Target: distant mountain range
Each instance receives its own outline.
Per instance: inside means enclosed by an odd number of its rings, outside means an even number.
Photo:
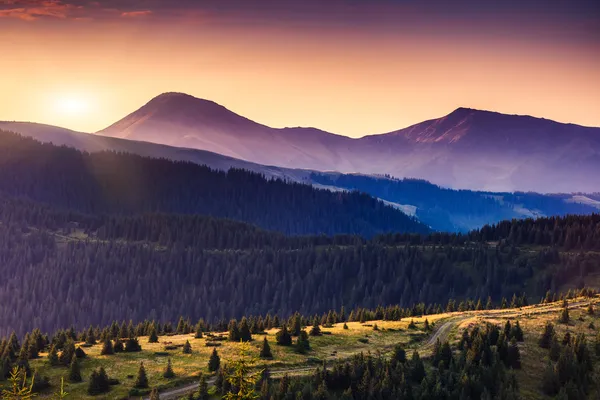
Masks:
[[[435,230],[442,231],[459,231],[463,232],[506,219],[571,214],[588,214],[600,211],[600,194],[564,194],[546,195],[534,193],[499,193],[465,190],[446,189],[423,180],[407,179],[397,179],[386,176],[373,176],[362,174],[343,174],[335,172],[325,172],[260,165],[207,151],[182,148],[140,141],[135,141],[83,133],[46,125],[20,122],[0,122],[0,129],[17,132],[41,141],[62,145],[93,153],[108,150],[179,161],[187,161],[220,170],[235,168],[244,169],[259,173],[271,178],[281,178],[289,181],[310,184],[316,187],[333,191],[358,190],[369,194],[406,213],[417,218]]]
[[[136,111],[98,133],[104,136],[159,143],[179,147],[201,149],[260,164],[284,167],[348,173],[385,174],[402,177],[421,178],[446,187],[492,191],[591,192],[600,188],[600,152],[600,128],[591,128],[525,116],[507,115],[461,107],[444,117],[427,121],[393,132],[354,139],[311,128],[290,128],[276,129],[255,122],[239,115],[214,102],[179,93],[166,93],[158,96]]]

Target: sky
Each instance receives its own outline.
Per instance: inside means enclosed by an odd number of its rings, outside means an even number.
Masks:
[[[591,126],[600,126],[600,1],[594,0],[261,0],[0,0],[0,120],[41,122],[86,132],[99,131],[135,110],[160,93],[174,91],[212,100],[252,120],[274,127],[311,126],[354,137],[392,131],[428,119],[440,117],[461,106],[513,114],[523,114]]]

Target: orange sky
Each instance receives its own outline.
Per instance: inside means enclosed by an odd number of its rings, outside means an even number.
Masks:
[[[20,120],[41,122],[89,132],[104,128],[162,92],[179,91],[215,101],[244,116],[271,126],[314,126],[336,133],[354,136],[392,131],[429,118],[442,116],[461,106],[530,115],[600,127],[600,64],[599,29],[594,15],[580,14],[562,20],[559,14],[539,17],[540,24],[530,24],[535,15],[494,17],[492,12],[450,15],[411,8],[398,9],[394,1],[375,0],[371,9],[354,6],[328,19],[313,9],[265,10],[248,9],[238,13],[214,8],[179,9],[132,7],[160,2],[130,2],[126,9],[103,8],[102,14],[83,0],[71,2],[53,1],[37,2],[35,13],[21,0],[13,0],[12,8],[0,8],[0,120]]]

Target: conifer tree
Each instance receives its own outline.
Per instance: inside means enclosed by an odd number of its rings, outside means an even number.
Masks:
[[[239,328],[239,339],[243,342],[248,342],[252,340],[252,338],[249,325],[247,320],[246,317],[243,317],[240,323]]]
[[[539,342],[539,346],[543,348],[550,348],[551,343],[553,335],[554,335],[554,327],[552,323],[548,322],[547,322],[544,328],[544,330],[541,337],[540,338]]]
[[[74,354],[70,365],[69,376],[69,381],[73,383],[81,382],[82,380],[80,368],[79,363],[77,358]]]
[[[486,306],[486,310],[490,310],[493,309],[493,303],[491,297],[492,296],[488,296]]]
[[[557,334],[553,334],[549,350],[549,357],[552,361],[556,361],[559,359],[561,351],[561,346],[558,340]]]
[[[276,342],[278,345],[285,346],[290,346],[292,343],[292,338],[287,329],[286,325],[284,324],[281,329],[281,330],[276,333]]]
[[[306,332],[302,330],[299,335],[297,340],[296,343],[295,349],[297,353],[303,354],[310,350],[309,338]]]
[[[260,358],[266,359],[270,359],[273,357],[272,354],[267,338],[265,337],[263,341],[263,344],[260,353]]]
[[[345,322],[343,325],[343,329],[346,330],[350,329],[349,328],[347,324]]]
[[[186,343],[184,345],[182,350],[184,354],[192,354],[192,348],[190,342],[189,344],[189,340],[186,340]]]
[[[49,364],[52,366],[56,366],[60,364],[58,354],[55,346],[53,345],[52,345],[48,354],[48,356]]]
[[[321,336],[322,334],[321,330],[317,322],[315,322],[310,331],[310,335],[313,336]],[[347,327],[346,323],[344,323],[345,329],[347,329]]]
[[[114,353],[120,353],[125,351],[123,343],[118,337],[115,341],[115,343],[113,349],[114,349]]]
[[[158,335],[156,329],[156,328],[153,323],[150,328],[150,330],[148,340],[149,343],[158,343]]]
[[[241,338],[239,328],[236,320],[231,320],[228,326],[228,337],[229,341],[235,342],[239,342]]]
[[[567,324],[570,322],[569,310],[568,309],[568,304],[563,306],[559,320],[560,323]],[[566,300],[565,298],[565,302],[566,304]]]
[[[92,345],[96,344],[96,338],[93,327],[91,326],[90,326],[87,332],[86,337],[86,343]]]
[[[208,385],[206,378],[204,374],[200,373],[198,391],[198,400],[208,400],[209,398]]]
[[[101,350],[101,355],[110,355],[114,354],[114,349],[112,343],[112,341],[107,337],[104,341],[103,346]]]
[[[171,359],[169,358],[164,372],[163,373],[163,377],[167,379],[171,379],[175,377],[175,374],[172,368]]]
[[[75,345],[73,341],[74,340],[68,340],[65,344],[59,358],[60,363],[65,366],[69,366],[73,357],[75,354]]]
[[[195,331],[195,338],[198,339],[202,338],[203,336],[203,325],[200,321],[196,324]]]
[[[134,387],[140,389],[148,388],[148,380],[144,366],[143,362],[141,362],[138,371],[137,377],[135,382]]]
[[[209,359],[208,366],[209,371],[212,372],[219,370],[220,366],[220,358],[215,347],[214,349],[213,347],[213,351]]]

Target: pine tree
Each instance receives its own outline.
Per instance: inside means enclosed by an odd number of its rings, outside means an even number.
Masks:
[[[555,370],[551,362],[548,363],[543,373],[542,378],[542,389],[544,393],[550,396],[554,396],[558,391],[558,382]]]
[[[297,353],[303,354],[310,350],[309,338],[306,332],[302,330],[299,335],[297,340],[296,343],[295,349]]]
[[[110,355],[114,354],[114,349],[112,343],[112,341],[108,338],[107,337],[104,341],[103,346],[101,350],[101,355]]]
[[[509,348],[508,346],[507,359],[507,366],[514,369],[520,369],[521,367],[520,352],[517,343],[517,341],[513,338],[511,341]]]
[[[60,363],[65,366],[69,366],[73,357],[75,354],[75,345],[73,341],[72,340],[68,340],[65,344],[59,358]]]
[[[594,315],[595,313],[594,306],[590,303],[587,309],[588,316],[589,315]]]
[[[299,336],[302,329],[302,326],[301,317],[299,313],[295,313],[293,317],[292,316],[291,330],[290,334],[295,337],[295,336]],[[331,318],[333,318],[332,315]]]
[[[74,354],[70,365],[69,376],[69,381],[73,383],[81,382],[82,380],[80,368],[79,363],[77,358]]]
[[[148,380],[144,366],[143,362],[141,362],[140,365],[134,387],[140,389],[148,388]]]
[[[322,334],[321,330],[317,322],[315,322],[310,331],[310,335],[313,336],[321,336]],[[345,329],[347,329],[347,326],[345,323],[344,324],[346,327]]]
[[[554,327],[552,323],[548,322],[547,322],[544,328],[544,332],[543,332],[541,337],[539,340],[539,346],[543,348],[550,348],[551,343],[553,335],[554,335]]]
[[[210,372],[214,372],[220,369],[220,358],[217,352],[216,348],[213,348],[213,351],[210,357],[208,364],[208,368]]]
[[[559,359],[561,351],[561,346],[558,340],[557,334],[553,334],[549,350],[549,357],[552,361],[556,361]]]
[[[186,340],[186,342],[183,347],[183,350],[182,350],[184,354],[192,354],[192,348],[190,342],[189,344],[189,340]]]
[[[241,339],[239,328],[236,320],[231,320],[228,326],[228,337],[229,341],[235,342],[239,342]]]
[[[159,339],[158,340],[158,335],[155,327],[153,323],[150,328],[149,336],[148,339],[148,343],[158,343]]]
[[[114,353],[120,353],[125,351],[123,343],[118,337],[115,341],[115,343],[113,349],[114,349]]]
[[[523,342],[524,340],[524,336],[523,331],[518,320],[517,320],[511,330],[511,337],[515,338],[517,342]]]
[[[272,354],[267,338],[265,337],[263,341],[263,344],[260,353],[260,358],[266,359],[270,359],[273,357]]]
[[[88,389],[88,394],[92,395],[96,395],[108,392],[110,390],[110,386],[108,377],[103,367],[99,367],[101,369],[93,371],[90,377]]]
[[[171,379],[175,377],[175,374],[172,368],[171,360],[169,357],[167,365],[163,374],[163,377],[167,379]]]
[[[199,381],[198,394],[198,400],[208,400],[209,398],[208,385],[206,378],[204,374],[200,373]]]
[[[420,383],[426,375],[425,367],[417,351],[414,351],[411,361],[411,376],[412,380],[416,383]]]
[[[124,351],[127,352],[138,352],[142,350],[142,349],[141,345],[140,345],[137,337],[133,337],[133,335],[130,336],[125,343]]]
[[[562,310],[561,313],[559,320],[560,323],[567,324],[570,322],[570,318],[569,314],[568,305],[564,305]]]
[[[58,354],[55,346],[53,345],[52,345],[48,354],[48,359],[51,366],[56,366],[60,364]]]
[[[430,331],[431,328],[430,327],[428,319],[426,318],[424,322],[424,330],[426,331]]]
[[[292,338],[287,329],[286,325],[284,324],[281,329],[281,330],[276,333],[276,342],[278,345],[285,346],[290,346],[292,343]]]
[[[346,330],[350,329],[349,328],[347,324],[345,322],[343,325],[343,329]]]
[[[493,303],[491,297],[492,296],[488,296],[487,302],[486,305],[486,310],[490,310],[493,309]]]
[[[248,322],[246,318],[247,317],[243,317],[240,323],[239,330],[239,337],[242,342],[248,342],[252,340],[252,338]]]
[[[403,347],[402,345],[396,345],[394,349],[393,356],[392,355],[393,360],[394,360],[401,363],[405,363],[406,361],[406,352]]]
[[[92,345],[96,344],[96,339],[93,327],[91,326],[90,326],[87,332],[86,337],[86,343]]]
[[[200,320],[196,325],[195,330],[195,338],[198,339],[202,338],[203,336],[203,325]]]

